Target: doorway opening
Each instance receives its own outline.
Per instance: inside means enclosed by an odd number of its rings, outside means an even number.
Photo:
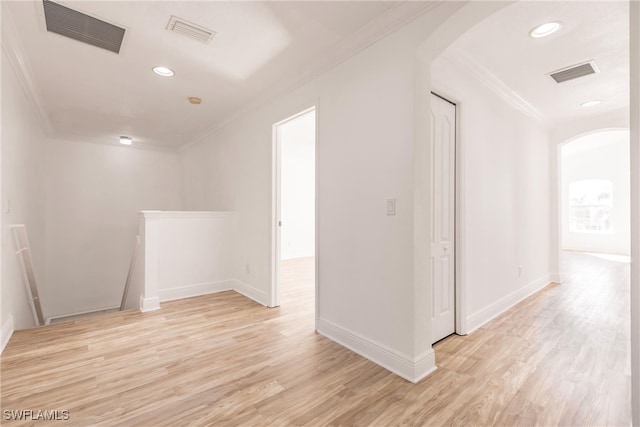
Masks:
[[[576,138],[560,146],[560,180],[559,185],[561,250],[566,251],[612,255],[628,259],[630,251],[630,176],[629,131],[622,129],[596,131]]]
[[[274,181],[273,268],[271,306],[299,307],[302,311],[314,306],[316,288],[316,127],[316,111],[314,107],[303,111],[274,125]]]

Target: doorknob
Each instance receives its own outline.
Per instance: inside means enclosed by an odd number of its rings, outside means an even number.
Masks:
[[[281,227],[282,225],[282,221],[278,221],[278,226]]]

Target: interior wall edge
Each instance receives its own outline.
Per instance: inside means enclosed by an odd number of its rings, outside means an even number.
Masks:
[[[633,425],[640,425],[640,1],[634,0],[629,2],[630,11],[630,112],[631,142],[630,146],[631,178],[631,258],[630,298],[631,322],[630,328],[631,350],[631,384],[632,388],[631,395],[632,419]]]
[[[14,331],[14,326],[13,315],[9,313],[7,320],[2,324],[0,332],[0,355],[1,355],[9,341]]]
[[[33,110],[45,135],[49,137],[54,134],[53,128],[48,114],[44,107],[44,103],[41,91],[34,77],[29,60],[24,52],[24,49],[17,34],[16,27],[6,2],[1,2],[2,13],[1,38],[2,48],[9,60],[11,66],[14,70],[21,84],[27,99]]]

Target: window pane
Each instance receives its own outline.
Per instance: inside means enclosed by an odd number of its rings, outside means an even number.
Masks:
[[[612,192],[612,182],[607,180],[583,180],[572,182],[569,187],[570,213],[570,230],[573,232],[612,232],[611,221],[611,214],[613,201]]]

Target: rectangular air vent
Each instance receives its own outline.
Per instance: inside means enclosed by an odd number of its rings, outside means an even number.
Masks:
[[[119,53],[122,43],[124,37],[125,29],[111,24],[48,0],[43,0],[44,11],[47,30],[85,43],[117,53]]]
[[[188,37],[206,44],[215,36],[216,32],[194,24],[172,15],[166,30],[181,34]]]
[[[575,79],[589,75],[594,74],[600,72],[596,65],[594,61],[589,62],[571,66],[560,70],[555,71],[548,74],[558,83],[560,83]]]

